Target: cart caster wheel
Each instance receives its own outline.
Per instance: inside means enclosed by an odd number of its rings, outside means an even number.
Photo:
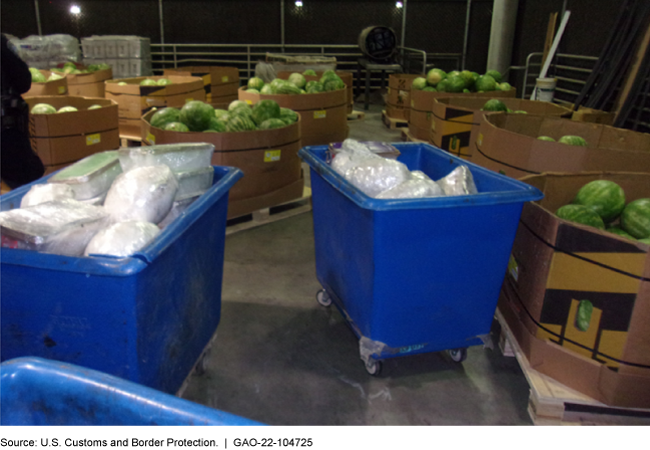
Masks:
[[[332,300],[330,296],[324,288],[317,292],[316,297],[317,302],[322,306],[325,307],[331,306]]]
[[[464,361],[467,357],[467,348],[458,348],[456,349],[452,349],[448,350],[448,353],[450,357],[454,362],[458,362],[459,363]]]
[[[378,376],[380,373],[382,368],[382,364],[381,361],[376,360],[372,359],[369,359],[367,363],[365,365],[366,370],[370,375],[374,376]]]

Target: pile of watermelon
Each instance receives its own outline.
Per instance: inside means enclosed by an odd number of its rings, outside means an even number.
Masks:
[[[303,73],[292,73],[287,80],[276,78],[272,82],[265,84],[261,78],[253,77],[248,81],[246,92],[255,93],[265,95],[290,94],[308,94],[332,91],[346,88],[345,84],[339,76],[332,70],[325,71],[319,80],[306,81],[305,76],[317,76],[313,70],[308,70]]]
[[[489,99],[484,105],[481,109],[482,111],[495,112],[505,112],[512,113],[527,114],[527,112],[522,110],[516,110],[514,111],[507,107],[501,100],[497,99]]]
[[[446,72],[438,68],[434,68],[429,71],[425,77],[419,77],[414,79],[410,89],[437,92],[464,93],[499,91],[508,91],[513,88],[508,82],[502,82],[502,76],[497,70],[489,70],[484,75],[480,75],[476,72],[472,72],[467,70]]]
[[[145,86],[168,85],[172,84],[172,81],[166,78],[161,78],[157,80],[146,78],[140,82],[140,85]]]
[[[540,136],[536,139],[552,142],[556,142],[569,145],[587,147],[587,143],[585,139],[579,136],[573,135],[567,135],[560,137],[557,141],[551,137],[547,136]]]
[[[34,105],[30,111],[31,114],[49,114],[70,112],[74,112],[78,111],[78,108],[71,106],[64,106],[58,109],[58,110],[53,106],[47,103],[39,103]],[[103,107],[98,104],[94,104],[85,109],[90,110],[99,109]]]
[[[260,101],[252,107],[244,101],[236,100],[230,103],[227,110],[216,109],[209,104],[201,101],[189,101],[181,108],[167,107],[155,112],[151,118],[150,123],[154,127],[170,131],[185,132],[239,132],[280,128],[290,125],[298,120],[298,114],[290,109],[280,107],[276,101],[266,99]]]
[[[92,64],[84,68],[80,68],[75,64],[71,62],[65,62],[61,68],[57,67],[50,68],[51,75],[46,79],[44,75],[36,68],[29,68],[32,76],[32,82],[45,82],[60,79],[64,77],[68,74],[79,74],[90,73],[110,68],[109,64]]]
[[[556,211],[556,215],[562,219],[590,226],[650,245],[650,198],[642,198],[626,203],[625,191],[616,183],[608,180],[595,180],[581,187],[571,204],[562,206]]]

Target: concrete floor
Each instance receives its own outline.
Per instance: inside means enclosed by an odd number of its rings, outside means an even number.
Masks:
[[[271,425],[528,425],[532,423],[527,413],[528,385],[515,358],[504,358],[498,348],[470,347],[466,361],[461,364],[451,361],[445,353],[431,353],[386,359],[380,377],[369,376],[359,356],[358,341],[336,308],[324,308],[316,303],[315,294],[320,287],[315,275],[312,214],[305,214],[227,236],[226,243],[222,315],[215,344],[206,360],[206,373],[190,377],[184,398]],[[393,141],[400,141],[400,131],[388,130],[381,122],[381,106],[372,104],[364,120],[350,121],[351,138]]]

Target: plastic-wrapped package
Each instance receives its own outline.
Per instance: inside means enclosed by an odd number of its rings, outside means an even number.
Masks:
[[[174,172],[180,172],[196,170],[211,165],[211,160],[214,149],[214,145],[206,143],[184,143],[180,144],[168,144],[137,147],[127,147],[119,149],[119,159],[124,173],[137,167],[151,166],[163,164],[168,166]]]
[[[170,211],[178,189],[178,181],[167,165],[156,165],[136,168],[118,175],[108,192],[104,203],[104,207],[114,223],[132,220],[148,222],[156,224],[162,220]]]
[[[366,151],[386,158],[395,159],[401,154],[399,150],[390,144],[382,142],[370,141],[359,141],[352,139],[347,139],[342,142],[335,143],[331,143],[328,148],[330,156],[331,157],[340,152],[350,151],[355,152],[361,151],[365,152]]]
[[[84,251],[84,256],[95,255],[107,255],[119,257],[124,257],[129,256],[145,247],[160,233],[160,228],[153,223],[136,221],[126,221],[113,224],[108,227],[101,230],[91,239]]]
[[[379,159],[380,157],[371,153],[357,152],[358,153],[350,152],[338,152],[333,158],[331,162],[331,167],[338,173],[343,176],[351,169],[371,159]]]
[[[354,167],[346,171],[344,176],[348,181],[366,194],[371,197],[375,197],[380,193],[396,186],[411,178],[410,172],[406,165],[398,161],[375,156],[374,158],[368,158],[358,164]],[[341,155],[337,155],[336,159]]]
[[[25,194],[21,200],[20,207],[24,208],[51,201],[67,199],[74,199],[74,192],[70,186],[58,184],[38,184],[31,187],[29,191]]]
[[[53,175],[48,181],[49,183],[64,184],[69,185],[74,191],[75,199],[80,200],[84,200],[93,199],[106,193],[115,179],[122,171],[119,161],[117,151],[105,151],[88,156],[65,168]]]
[[[419,170],[413,170],[415,171],[411,171],[411,174],[412,178],[417,179],[425,180],[429,180],[433,181],[427,174]]]
[[[441,187],[435,182],[435,181],[415,177],[378,194],[375,198],[382,199],[394,199],[415,198],[436,197],[445,195]]]
[[[436,182],[442,187],[442,188],[446,195],[452,196],[459,195],[464,195],[477,194],[478,192],[474,182],[472,174],[468,167],[460,165],[446,176]]]
[[[214,171],[213,167],[209,166],[194,170],[175,173],[179,184],[179,188],[176,194],[175,201],[178,201],[197,196],[207,191],[212,186],[214,175]]]
[[[73,256],[81,255],[91,238],[107,224],[107,215],[102,207],[90,205],[71,199],[66,199],[42,203],[34,206],[6,211],[0,213],[0,231],[2,235],[14,241],[14,247],[42,252]]]
[[[174,202],[172,207],[170,211],[161,222],[157,223],[160,229],[164,229],[170,224],[177,218],[183,214],[187,208],[199,197],[197,196],[194,197],[186,198],[182,200]]]

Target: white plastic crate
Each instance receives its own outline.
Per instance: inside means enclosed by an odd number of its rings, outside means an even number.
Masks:
[[[104,41],[104,45],[105,57],[108,58],[116,58],[118,57],[117,48],[117,41],[112,39],[107,39]]]
[[[131,39],[120,39],[114,41],[116,48],[116,58],[130,58],[131,43]]]
[[[150,49],[150,39],[148,38],[135,37],[129,41],[130,48],[128,57],[138,59],[149,59],[151,54]]]
[[[153,74],[152,69],[151,60],[140,59],[136,58],[132,58],[128,60],[130,69],[129,68],[130,76],[134,77],[141,76],[149,76]]]

